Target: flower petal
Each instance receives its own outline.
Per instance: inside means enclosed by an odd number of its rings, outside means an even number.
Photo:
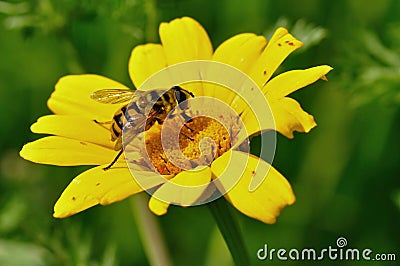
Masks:
[[[247,108],[243,113],[241,116],[242,121],[246,128],[246,134],[242,133],[243,130],[241,130],[240,135],[237,135],[241,137],[238,143],[241,143],[241,139],[245,139],[249,136],[255,135],[260,133],[263,131],[273,129],[271,130],[275,130],[275,127],[273,122],[268,124],[271,126],[267,128],[261,128],[260,122],[257,118],[254,112],[249,108]]]
[[[195,204],[207,188],[207,186],[211,179],[211,170],[208,166],[198,170],[184,171],[180,173],[161,186],[158,190],[155,191],[149,202],[149,207],[155,214],[160,215],[165,214],[170,203],[172,203],[186,207]]]
[[[132,50],[131,56],[129,60],[129,73],[132,80],[136,88],[139,88],[145,80],[155,73],[164,68],[168,66],[167,65],[163,47],[159,44],[146,44],[137,46]]]
[[[102,169],[107,165],[104,165],[92,168],[82,173],[73,179],[64,191],[54,206],[54,212],[53,216],[57,218],[63,218],[75,214],[98,204],[108,204],[114,202],[119,201],[144,190],[135,182],[129,170],[124,163],[118,163],[113,167],[106,171]]]
[[[180,18],[175,19],[168,23],[161,23],[159,30],[160,37],[167,61],[168,65],[172,65],[181,62],[192,60],[212,59],[212,46],[209,38],[205,30],[198,22],[191,18],[187,17]]]
[[[142,190],[149,190],[155,187],[165,183],[171,176],[161,176],[157,174],[152,171],[132,171],[132,164],[129,167],[131,174],[135,181],[132,184],[131,180],[126,180],[124,183],[106,193],[101,199],[100,204],[105,205],[110,204],[117,201],[122,200],[133,191],[136,191],[136,186],[139,185]]]
[[[276,130],[282,134],[289,138],[293,138],[293,131],[302,132],[308,133],[310,130],[316,126],[313,116],[307,113],[303,110],[298,102],[291,98],[285,97],[275,101],[271,102],[270,106],[272,110],[275,121]]]
[[[222,156],[213,162],[212,169],[213,173],[218,176],[222,174],[221,170],[223,166],[229,164],[229,160],[234,162],[247,161],[245,169],[238,169],[228,168],[227,171],[233,172],[238,171],[243,172],[242,176],[236,185],[231,189],[229,189],[230,184],[227,185],[223,180],[216,180],[217,186],[224,191],[228,191],[225,196],[231,203],[238,210],[248,216],[266,223],[275,223],[278,216],[283,208],[294,203],[295,197],[288,181],[275,169],[271,165],[259,158],[242,152],[232,151],[231,158]],[[256,175],[261,175],[262,182],[255,191],[249,191],[249,186],[254,178],[259,179]]]
[[[319,79],[323,79],[328,72],[334,68],[326,65],[314,67],[304,70],[294,70],[283,73],[274,78],[265,85],[262,89],[268,99],[278,99],[286,96],[293,92],[310,84],[313,83]]]
[[[153,197],[151,197],[148,204],[149,209],[155,214],[160,216],[166,214],[168,210],[170,204]]]
[[[242,33],[234,36],[222,43],[216,50],[213,56],[213,60],[224,63],[236,68],[244,73],[248,73],[249,71],[263,51],[267,43],[266,39],[262,36],[258,36],[251,33]],[[231,104],[235,98],[236,102],[232,107],[236,109],[239,113],[243,110],[244,103],[237,94],[228,89],[216,86],[211,88],[213,93],[207,93],[207,89],[203,90],[209,95],[222,100],[229,104]],[[238,76],[236,72],[234,76],[225,77],[226,73],[220,72],[222,73],[216,73],[216,75],[226,79],[227,83],[223,83],[227,85],[232,82],[234,87],[239,88],[239,87],[248,89],[253,85],[245,83],[248,81],[244,74]],[[241,92],[248,94],[248,90]]]
[[[48,115],[39,118],[38,121],[31,126],[31,130],[33,133],[46,134],[56,135],[81,141],[88,142],[104,146],[108,148],[113,149],[115,144],[111,140],[111,134],[109,130],[101,125],[95,123],[94,121],[81,116],[65,115]]]
[[[89,165],[98,165],[110,163],[114,159],[117,154],[117,152],[111,149],[87,142],[72,139],[58,136],[49,136],[37,140],[24,145],[20,152],[20,156],[27,160],[37,163],[48,164],[62,166]]]
[[[278,28],[275,32],[265,49],[257,61],[254,65],[254,67],[250,70],[249,75],[256,83],[260,88],[263,87],[286,57],[295,50],[303,45],[303,43],[293,37],[286,29],[282,28]]]
[[[262,36],[258,36],[254,34],[250,33],[242,33],[234,36],[223,42],[216,50],[213,56],[213,60],[225,63],[230,65],[246,73],[247,73],[256,61],[263,51],[267,43],[266,39]]]
[[[105,104],[97,102],[90,97],[93,92],[103,89],[117,88],[120,89],[128,89],[126,86],[105,77],[89,74],[85,75],[71,75],[63,77],[59,80],[55,87],[55,90],[48,101],[48,106],[55,114],[66,115],[78,115],[92,120],[96,120],[100,122],[111,121],[115,112],[125,104]]]

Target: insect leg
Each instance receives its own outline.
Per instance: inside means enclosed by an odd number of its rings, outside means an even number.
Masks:
[[[109,131],[110,129],[107,127],[105,125],[113,123],[111,122],[113,121],[102,122],[96,121],[98,120],[93,120],[95,123],[99,125],[105,129]]]
[[[187,125],[187,123],[189,123],[193,121],[183,110],[181,114],[184,119],[184,126],[192,132],[196,131],[194,130]]]
[[[182,132],[179,133],[181,134],[192,141],[194,141],[194,139]]]
[[[181,134],[192,141],[194,140],[194,139],[182,132],[182,130],[178,133]],[[157,120],[159,124],[163,124],[163,121],[159,119],[155,119]],[[184,126],[188,128],[192,133],[193,131],[193,130],[189,128],[185,123]]]
[[[122,154],[123,153],[123,149],[121,149],[117,155],[109,165],[103,168],[104,171],[109,170],[117,161]]]

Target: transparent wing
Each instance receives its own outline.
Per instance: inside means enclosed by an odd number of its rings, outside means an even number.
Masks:
[[[153,110],[151,110],[149,114],[147,116],[143,114],[139,113],[134,114],[130,115],[128,122],[124,125],[123,130],[124,137],[127,142],[129,142],[138,135],[138,134],[147,130],[154,124],[155,120],[156,117],[159,113]]]
[[[123,128],[123,133],[125,144],[130,143],[137,135],[145,130],[145,126],[146,122],[147,119],[145,115],[141,114],[136,114],[132,116],[131,117],[130,121],[125,124]]]
[[[136,91],[132,90],[120,89],[101,89],[103,90],[96,91],[91,94],[91,99],[95,100],[101,103],[112,104],[116,104],[128,102],[131,100]]]

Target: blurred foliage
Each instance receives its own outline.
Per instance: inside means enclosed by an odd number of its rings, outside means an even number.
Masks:
[[[148,265],[128,201],[105,207],[96,207],[64,220],[52,219],[51,212],[54,202],[71,179],[86,168],[35,165],[19,158],[18,151],[23,144],[40,137],[29,132],[29,126],[40,116],[49,113],[45,103],[59,78],[68,74],[95,73],[107,76],[131,86],[127,71],[127,64],[131,49],[137,44],[157,40],[157,23],[185,15],[195,17],[207,30],[215,47],[228,37],[241,32],[253,32],[270,36],[275,27],[284,26],[305,43],[304,47],[289,57],[278,71],[328,64],[335,68],[328,76],[329,82],[319,82],[293,94],[307,111],[315,116],[318,126],[309,134],[297,134],[293,141],[278,135],[278,144],[274,164],[291,182],[297,197],[297,204],[284,210],[276,225],[265,225],[242,215],[233,209],[241,224],[253,262],[257,265],[256,251],[266,243],[273,248],[324,248],[335,243],[338,236],[346,236],[350,247],[369,248],[376,252],[398,252],[400,245],[399,155],[400,51],[400,1],[393,0],[283,1],[261,0],[242,1],[236,0],[150,0],[83,1],[52,0],[0,1],[0,120],[2,127],[0,134],[0,265]],[[176,265],[194,265],[231,265],[231,259],[210,215],[205,207],[184,208],[172,207],[167,215],[159,218],[173,260]],[[342,261],[340,265],[355,265],[350,261]],[[274,266],[288,262],[273,261]],[[259,139],[255,138],[252,143],[254,149]],[[384,265],[374,261],[368,265]]]

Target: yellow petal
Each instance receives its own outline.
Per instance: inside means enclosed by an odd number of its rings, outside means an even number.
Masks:
[[[265,84],[288,55],[295,50],[303,45],[303,43],[294,38],[286,29],[282,28],[278,28],[275,32],[265,49],[249,73],[249,76],[257,83],[260,88]]]
[[[144,81],[152,75],[167,66],[166,60],[163,47],[159,44],[147,44],[136,46],[132,51],[131,56],[129,60],[129,73],[132,80],[136,88],[139,88]]]
[[[142,189],[135,181],[126,165],[122,163],[123,164],[117,164],[112,168],[106,171],[102,169],[107,165],[104,165],[92,168],[82,173],[73,179],[64,191],[54,206],[54,212],[53,216],[57,218],[63,218],[77,213],[87,209],[100,203],[107,203],[107,204],[121,200],[142,191]],[[112,192],[112,197],[110,197],[110,192]],[[104,199],[106,197],[106,202]]]
[[[248,136],[252,136],[261,133],[262,131],[271,130],[269,129],[275,130],[275,128],[274,123],[271,123],[269,128],[261,128],[260,122],[258,120],[254,112],[249,108],[247,108],[243,113],[241,116],[242,121],[246,128],[247,134],[242,136],[242,138],[247,138]],[[242,141],[238,141],[239,144]]]
[[[213,181],[217,183],[215,183],[220,192],[224,195],[228,191],[238,182],[245,170],[248,163],[248,158],[243,158],[246,160],[235,160],[234,158],[235,154],[232,149],[222,155],[212,162],[211,169],[213,175],[213,179],[218,179]],[[224,184],[222,186],[217,184]]]
[[[216,181],[217,186],[224,191],[228,191],[225,196],[231,203],[238,210],[248,216],[266,223],[275,223],[278,216],[283,208],[294,203],[295,197],[289,183],[279,172],[266,162],[255,156],[236,151],[232,151],[230,156],[222,156],[212,163],[212,171],[217,176],[225,173],[221,172],[225,165],[230,164],[229,160],[239,163],[242,161],[247,161],[246,167],[243,169],[236,168],[236,169],[229,168],[225,171],[234,172],[243,172],[242,176],[236,185],[231,189],[229,188],[230,184],[226,184],[221,180]],[[253,179],[258,179],[262,181],[256,190],[250,192],[249,187]]]
[[[86,165],[98,165],[110,163],[114,159],[117,154],[117,152],[112,149],[86,142],[57,136],[49,136],[37,140],[24,145],[20,152],[20,156],[27,160],[37,163],[63,166]]]
[[[81,116],[71,115],[48,115],[39,118],[38,121],[31,126],[31,130],[33,133],[46,134],[56,135],[64,137],[92,143],[104,146],[108,148],[113,149],[115,144],[111,140],[111,134],[109,130],[91,120]]]
[[[293,138],[293,131],[302,132],[308,133],[310,130],[316,126],[313,116],[307,113],[303,110],[298,102],[291,98],[285,97],[275,101],[271,102],[270,106],[272,110],[275,121],[276,130],[282,134],[289,138]]]
[[[189,90],[193,92],[195,96],[206,96],[210,97],[215,98],[222,101],[224,103],[231,105],[232,102],[234,98],[238,97],[236,93],[230,89],[229,89],[224,86],[217,84],[207,83],[203,82],[203,83],[199,85],[195,84],[187,84],[193,86],[189,86],[185,85],[185,88],[189,88]],[[237,110],[235,110],[239,113],[241,111]],[[234,109],[235,106],[230,106]],[[225,73],[221,73],[222,75]]]
[[[159,30],[160,37],[167,61],[168,65],[172,65],[181,62],[192,60],[203,60],[211,59],[212,55],[212,46],[209,38],[203,27],[196,21],[188,17],[175,19],[168,23],[161,23]]]
[[[165,202],[153,197],[151,197],[148,204],[149,209],[155,214],[160,216],[166,214],[168,210],[169,204],[170,203]]]
[[[48,106],[55,114],[64,115],[76,115],[85,117],[91,120],[96,120],[102,122],[111,121],[114,113],[125,104],[103,104],[91,99],[90,95],[94,92],[103,89],[117,88],[120,89],[129,89],[116,81],[97,75],[87,74],[85,75],[73,75],[62,77],[55,86],[55,90],[48,101]]]
[[[318,79],[322,79],[333,68],[327,65],[323,65],[303,70],[294,70],[283,73],[274,78],[265,85],[262,89],[268,99],[278,99],[284,97],[297,90],[317,81]]]
[[[236,68],[244,73],[248,73],[249,71],[263,51],[267,43],[266,39],[262,36],[258,36],[251,33],[242,33],[234,36],[222,43],[216,50],[213,56],[213,60],[224,63]],[[208,93],[208,95],[215,97],[224,101],[230,105],[236,97],[237,102],[232,107],[236,109],[240,113],[243,108],[243,101],[241,101],[240,97],[231,91],[225,88],[215,86],[212,90],[214,93]],[[238,75],[235,72],[234,75],[227,78],[236,84],[232,84],[236,89],[240,87],[250,89],[251,85],[246,85],[246,79],[244,75]],[[227,75],[226,71],[215,74],[220,76],[219,80]],[[242,95],[248,95],[252,92],[246,90],[240,93]],[[228,87],[234,88],[227,83]]]
[[[201,169],[196,169],[189,171],[184,171],[180,173],[161,186],[158,190],[155,191],[149,202],[149,207],[151,211],[158,215],[162,215],[165,214],[170,203],[187,207],[195,204],[199,204],[198,200],[207,188],[207,186],[211,179],[211,170],[208,166]]]
[[[251,68],[263,51],[267,43],[266,39],[262,36],[258,36],[254,34],[250,33],[244,33],[233,36],[221,44],[216,50],[213,56],[213,60],[225,63],[230,65],[248,74],[249,69]]]
[[[253,97],[249,106],[245,101],[239,102],[235,100],[232,104],[234,107],[236,104],[236,111],[238,107],[242,110],[240,113],[240,117],[245,127],[246,131],[241,130],[238,136],[239,140],[237,143],[240,143],[247,138],[265,131],[271,130],[275,130],[275,121],[269,102],[264,95],[260,92],[261,96]]]
[[[117,187],[107,192],[101,199],[100,204],[105,205],[110,204],[116,201],[123,200],[127,195],[131,195],[132,191],[136,191],[138,184],[142,190],[146,190],[146,191],[166,182],[166,180],[172,178],[169,176],[165,176],[161,177],[157,174],[151,171],[132,171],[132,166],[128,166],[130,167],[131,176],[135,175],[134,178],[135,182],[131,182],[131,180],[127,180],[123,183]]]

